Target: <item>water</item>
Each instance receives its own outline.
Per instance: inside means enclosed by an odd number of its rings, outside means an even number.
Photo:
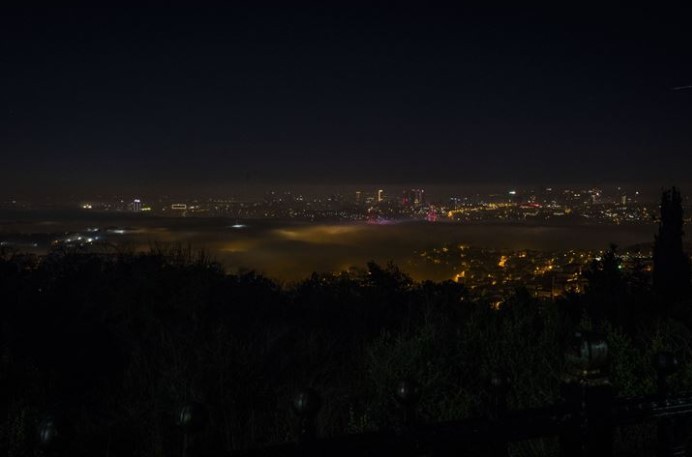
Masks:
[[[9,238],[11,234],[22,233],[62,235],[66,232],[85,232],[88,227],[100,227],[103,239],[120,247],[147,249],[154,245],[187,245],[206,250],[232,272],[242,269],[253,269],[280,280],[294,280],[304,278],[314,271],[324,272],[345,270],[352,266],[364,266],[369,259],[383,264],[391,260],[416,279],[448,279],[414,261],[419,252],[449,244],[461,244],[500,249],[528,249],[548,251],[605,249],[611,242],[623,247],[652,242],[657,227],[653,224],[629,225],[562,225],[496,224],[443,222],[433,223],[414,221],[383,225],[360,223],[315,224],[279,221],[238,221],[228,218],[176,218],[139,215],[75,212],[6,212],[0,213],[0,240]],[[49,249],[45,235],[36,250]],[[112,228],[109,233],[102,234],[106,227]]]

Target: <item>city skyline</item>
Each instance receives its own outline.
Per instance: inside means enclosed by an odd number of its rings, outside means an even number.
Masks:
[[[226,456],[345,455],[680,455],[688,451],[692,416],[692,173],[692,32],[688,7],[553,3],[551,7],[412,4],[226,2],[214,7],[191,4],[31,5],[0,6],[0,387],[0,455]]]

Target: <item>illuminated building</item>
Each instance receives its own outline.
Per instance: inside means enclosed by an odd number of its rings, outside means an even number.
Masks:
[[[402,201],[402,205],[408,205],[419,206],[424,204],[424,189],[411,189],[403,192]]]
[[[140,212],[142,208],[141,200],[139,199],[134,199],[132,205],[132,210],[135,212]]]
[[[381,189],[377,191],[377,201],[378,203],[383,201],[384,199],[384,191]]]
[[[413,189],[412,191],[414,195],[414,204],[419,205],[420,205],[424,204],[425,200],[424,195],[424,190],[422,189]]]

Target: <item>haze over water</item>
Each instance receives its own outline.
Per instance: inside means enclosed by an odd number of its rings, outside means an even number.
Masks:
[[[107,240],[120,247],[146,250],[153,246],[190,246],[194,249],[205,249],[231,273],[241,269],[255,270],[280,280],[290,281],[305,278],[313,272],[343,271],[353,266],[362,267],[370,260],[383,264],[391,260],[416,279],[444,280],[450,278],[416,260],[420,252],[452,244],[460,244],[496,249],[558,251],[573,249],[586,250],[603,250],[612,242],[622,247],[653,242],[656,224],[620,225],[556,225],[439,222],[433,223],[414,221],[378,225],[361,222],[351,223],[307,223],[261,220],[237,221],[227,218],[177,218],[105,213],[59,212],[5,212],[0,213],[0,239],[17,233],[52,234],[60,235],[69,232],[83,232],[89,227],[117,227],[126,229],[125,234],[106,236]],[[38,247],[40,252],[49,248],[48,244]]]

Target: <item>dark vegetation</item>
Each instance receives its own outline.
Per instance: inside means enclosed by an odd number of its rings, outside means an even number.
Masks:
[[[322,434],[333,435],[390,427],[400,417],[393,394],[397,381],[412,377],[422,386],[421,414],[424,420],[439,421],[483,413],[490,378],[499,372],[511,380],[509,395],[510,409],[542,405],[555,401],[564,371],[562,354],[576,330],[595,330],[606,334],[611,352],[610,379],[621,396],[655,392],[655,375],[651,366],[652,355],[661,349],[676,353],[684,368],[674,378],[676,389],[692,389],[692,305],[689,294],[689,258],[678,255],[676,241],[667,241],[668,224],[677,224],[678,213],[663,211],[655,268],[679,279],[662,287],[660,277],[640,271],[623,274],[615,247],[590,267],[588,291],[551,301],[537,300],[520,288],[497,309],[470,295],[463,285],[448,281],[415,283],[395,266],[370,263],[360,274],[315,275],[297,284],[281,285],[251,271],[229,275],[214,261],[185,249],[156,250],[146,253],[108,256],[58,252],[41,259],[6,253],[0,259],[2,417],[0,439],[3,456],[32,455],[35,425],[47,413],[66,419],[75,437],[70,455],[179,455],[179,436],[173,416],[179,405],[192,401],[204,404],[211,414],[204,441],[207,445],[231,451],[291,439],[296,423],[289,409],[292,394],[306,385],[320,392],[324,402],[319,424]]]

